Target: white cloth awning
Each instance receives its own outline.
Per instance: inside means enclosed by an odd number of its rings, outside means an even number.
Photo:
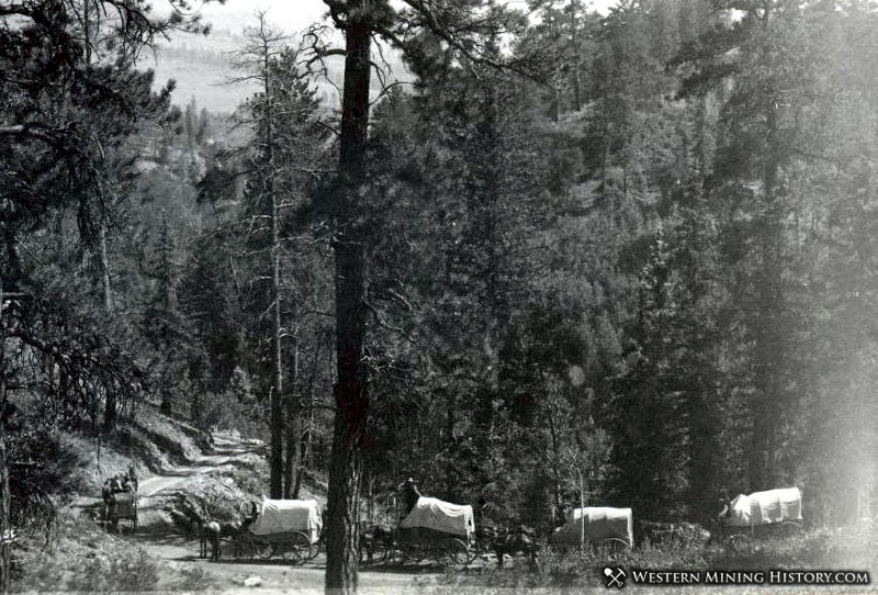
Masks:
[[[573,546],[580,544],[584,522],[585,536],[586,541],[595,542],[613,538],[625,541],[629,546],[633,546],[633,515],[632,508],[592,507],[574,509],[568,517],[566,524],[555,531],[552,537],[553,544]]]
[[[474,516],[472,506],[452,504],[430,497],[420,497],[412,511],[400,524],[400,528],[426,528],[467,538],[471,537],[475,531]]]
[[[250,531],[253,535],[262,536],[298,531],[308,534],[313,544],[319,538],[322,522],[319,510],[318,503],[314,500],[273,500],[265,498],[262,502],[260,514],[250,527]]]
[[[736,527],[745,527],[772,524],[788,521],[801,521],[802,496],[800,490],[796,487],[758,492],[748,495],[740,495],[732,501],[729,515],[724,521],[726,525]]]

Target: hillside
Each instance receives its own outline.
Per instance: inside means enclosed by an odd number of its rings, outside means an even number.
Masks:
[[[236,433],[209,434],[178,420],[160,414],[152,405],[145,405],[134,420],[123,421],[110,441],[101,445],[81,435],[66,434],[61,441],[79,463],[67,480],[74,489],[60,509],[49,539],[39,530],[24,534],[14,558],[17,567],[25,572],[13,576],[13,589],[26,591],[69,590],[82,592],[144,590],[190,591],[234,586],[236,578],[229,574],[223,584],[200,566],[159,562],[167,553],[196,559],[198,528],[194,523],[183,521],[187,506],[221,522],[236,522],[247,502],[260,502],[268,482],[264,446],[259,440],[243,438]],[[102,523],[101,487],[105,479],[127,472],[130,464],[134,466],[138,479],[137,531],[132,533],[130,521],[121,520],[117,532]],[[300,498],[317,500],[322,509],[325,504],[325,483],[306,480]]]
[[[156,87],[164,86],[170,80],[175,80],[173,102],[181,106],[186,105],[194,98],[198,106],[218,114],[233,112],[240,103],[258,90],[253,82],[229,83],[231,79],[242,74],[233,67],[233,57],[247,42],[242,33],[245,23],[241,23],[241,33],[232,32],[226,29],[216,30],[207,36],[175,35],[167,42],[162,43],[151,58],[142,64],[141,68],[153,68],[156,73]],[[342,78],[342,61],[338,58],[330,58],[327,63],[326,76],[319,76],[315,81],[319,98],[329,106],[337,106],[340,99],[339,91]],[[411,76],[406,71],[399,56],[393,52],[385,51],[384,55],[390,64],[392,74],[389,79],[411,80]],[[373,92],[378,92],[380,83],[373,79]]]

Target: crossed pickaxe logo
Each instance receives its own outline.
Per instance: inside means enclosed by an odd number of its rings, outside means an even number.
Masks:
[[[607,580],[606,588],[616,587],[620,589],[625,586],[624,580],[627,575],[622,568],[618,568],[614,569],[610,567],[605,567],[603,572]]]

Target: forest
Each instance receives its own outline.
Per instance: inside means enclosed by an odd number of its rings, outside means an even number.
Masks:
[[[643,519],[711,522],[721,496],[798,485],[809,524],[834,527],[875,512],[878,480],[875,385],[878,371],[878,12],[871,0],[622,0],[604,16],[580,0],[528,0],[525,11],[487,0],[326,0],[328,21],[295,38],[261,17],[249,25],[236,59],[241,78],[260,88],[231,117],[171,103],[173,82],[158,81],[142,65],[150,47],[172,30],[209,35],[209,24],[176,11],[157,17],[147,0],[0,0],[0,433],[1,533],[41,500],[15,482],[15,465],[57,449],[59,431],[105,439],[148,403],[204,429],[231,428],[269,443],[270,497],[297,497],[303,482],[318,476],[329,482],[327,588],[350,584],[359,502],[389,494],[408,476],[433,497],[492,508],[498,520],[550,530],[556,511],[570,505],[626,506]],[[327,105],[316,92],[318,78],[345,53],[342,105]],[[386,84],[389,51],[402,55],[412,83]],[[47,467],[44,484],[61,491],[54,467]]]

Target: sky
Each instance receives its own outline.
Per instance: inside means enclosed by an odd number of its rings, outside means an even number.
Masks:
[[[204,5],[202,11],[207,21],[214,23],[217,28],[233,30],[238,30],[244,22],[250,21],[256,10],[266,11],[270,21],[285,30],[297,31],[320,19],[328,10],[322,0],[226,0],[225,5],[210,3]],[[607,7],[614,4],[615,0],[592,0],[589,5],[600,12],[606,12]],[[526,0],[510,0],[509,4],[514,7],[519,4],[521,8],[526,8]]]
[[[247,23],[253,21],[253,17],[256,11],[266,11],[269,21],[288,31],[298,31],[319,20],[326,12],[326,5],[320,0],[226,0],[225,5],[210,3],[204,5],[201,10],[205,20],[211,23],[218,29],[225,29],[237,32]]]

